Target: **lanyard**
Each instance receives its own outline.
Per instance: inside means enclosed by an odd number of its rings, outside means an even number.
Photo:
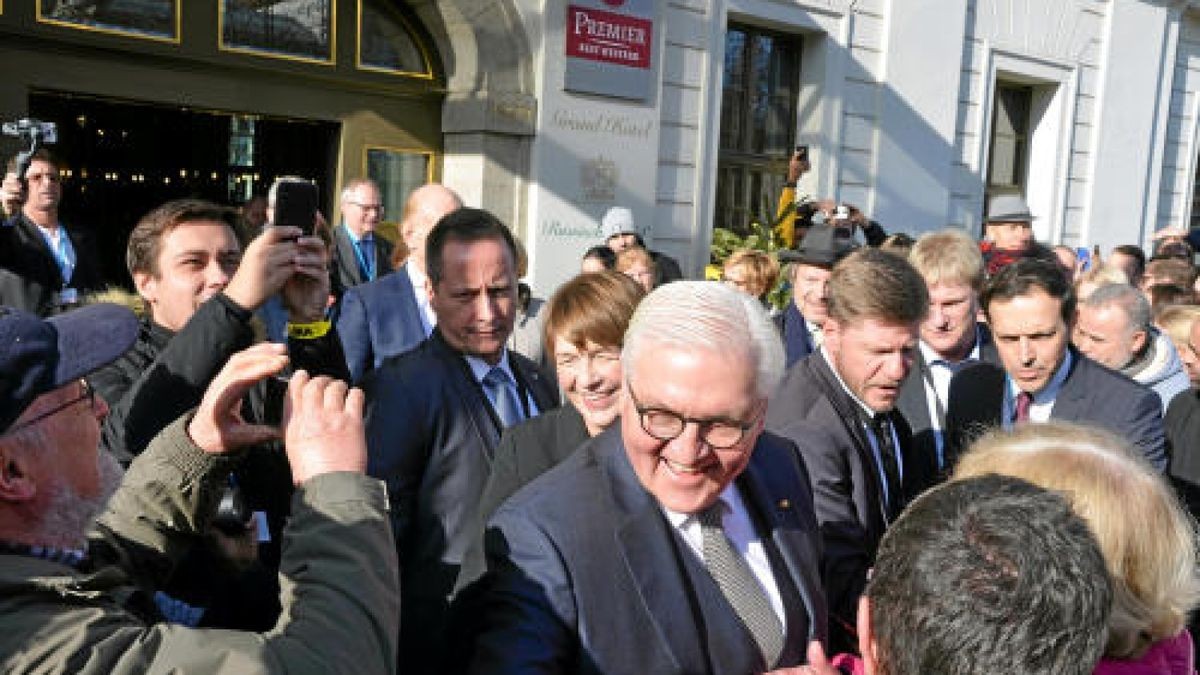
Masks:
[[[57,231],[58,235],[56,239],[50,235],[46,229],[39,227],[38,228],[60,271],[63,288],[70,283],[76,264],[73,247],[64,228],[60,225]]]

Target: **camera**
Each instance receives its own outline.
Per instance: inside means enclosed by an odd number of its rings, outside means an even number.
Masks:
[[[2,129],[4,134],[21,138],[31,147],[30,152],[35,151],[40,145],[56,143],[57,137],[56,123],[25,118],[12,122],[3,123]]]
[[[56,125],[52,122],[44,122],[28,118],[23,118],[13,122],[6,122],[0,128],[4,135],[15,136],[21,139],[28,145],[27,149],[17,154],[16,159],[17,177],[24,184],[26,172],[31,162],[31,157],[43,145],[56,143],[57,137]]]

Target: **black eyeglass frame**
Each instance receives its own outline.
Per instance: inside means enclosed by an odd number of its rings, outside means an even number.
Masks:
[[[95,410],[95,390],[84,380],[79,380],[82,392],[79,396],[74,398],[19,424],[15,425],[3,433],[10,434],[32,426],[81,402],[87,400],[92,410]]]
[[[671,441],[680,436],[691,422],[699,426],[701,439],[711,448],[717,450],[725,450],[735,447],[745,439],[746,433],[757,425],[762,413],[757,413],[751,422],[725,419],[702,419],[685,417],[671,410],[650,406],[643,406],[638,400],[627,378],[625,384],[638,415],[641,428],[650,436],[661,441]],[[653,431],[649,419],[653,415],[660,415],[675,420],[678,430],[671,434],[661,433]],[[738,435],[732,442],[714,443],[710,436],[713,429],[720,430],[726,429],[738,431]]]

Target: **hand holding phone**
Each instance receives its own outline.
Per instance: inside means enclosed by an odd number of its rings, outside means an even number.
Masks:
[[[305,237],[313,234],[315,220],[317,212],[317,193],[315,185],[307,181],[287,180],[278,183],[276,187],[274,215],[273,225],[297,227],[302,230]]]

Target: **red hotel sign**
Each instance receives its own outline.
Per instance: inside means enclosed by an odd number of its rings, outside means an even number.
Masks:
[[[614,64],[640,69],[649,69],[651,61],[651,52],[653,21],[596,9],[568,5],[567,12],[566,50],[568,57]]]

